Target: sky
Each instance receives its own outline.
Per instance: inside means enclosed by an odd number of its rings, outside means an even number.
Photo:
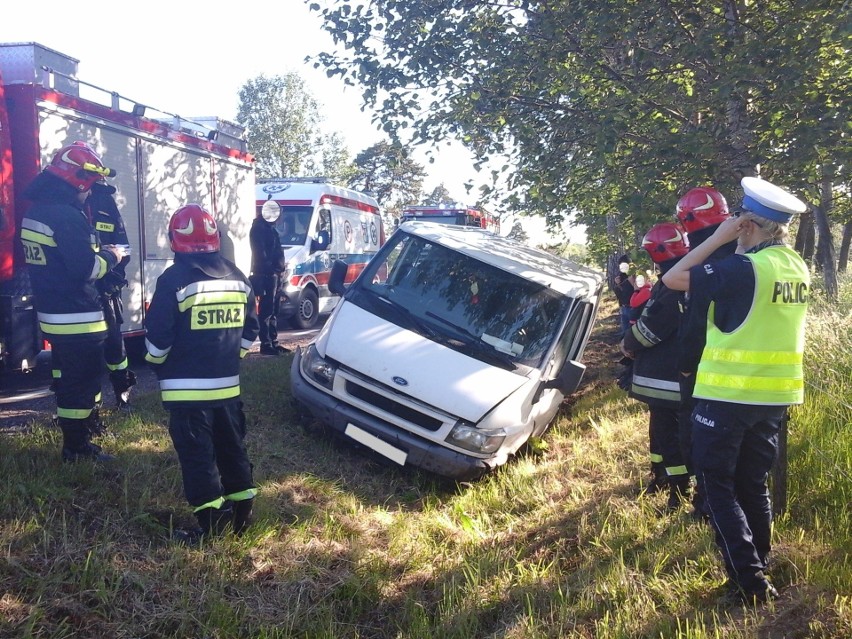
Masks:
[[[163,111],[184,117],[213,116],[235,121],[239,90],[246,81],[261,74],[280,75],[290,71],[298,71],[319,103],[326,120],[326,132],[339,131],[353,156],[385,137],[371,121],[371,114],[362,110],[359,89],[347,86],[338,78],[328,78],[322,70],[315,69],[304,58],[335,47],[330,36],[321,28],[321,16],[310,11],[305,0],[244,0],[241,4],[219,0],[149,0],[145,2],[83,3],[53,0],[31,1],[7,6],[0,22],[0,42],[34,42],[79,60],[77,79]],[[476,188],[468,195],[462,185],[470,179],[477,186],[486,182],[487,176],[478,179],[471,156],[458,142],[439,143],[434,163],[428,163],[425,148],[414,149],[414,157],[428,172],[423,188],[427,193],[442,182],[456,201],[466,205],[474,204]],[[523,226],[535,238],[543,232],[535,222],[524,219]],[[504,233],[512,226],[504,221]]]

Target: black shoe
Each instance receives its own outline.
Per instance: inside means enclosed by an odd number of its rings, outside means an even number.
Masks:
[[[179,544],[191,547],[195,547],[200,546],[205,536],[204,531],[200,528],[190,528],[188,529],[174,529],[172,532],[171,539]]]
[[[728,580],[724,585],[725,594],[722,597],[722,602],[727,605],[737,605],[756,606],[778,598],[779,594],[776,588],[766,580],[765,586],[757,589],[744,589],[732,580]]]
[[[644,496],[656,494],[666,491],[669,487],[669,480],[667,476],[663,475],[659,475],[653,477],[640,491],[640,496]]]
[[[282,354],[276,347],[266,346],[261,346],[260,351],[259,351],[261,355],[274,356],[278,356]]]
[[[102,463],[108,463],[116,460],[115,456],[102,452],[101,447],[91,443],[87,443],[84,448],[76,449],[62,448],[62,461],[65,463],[75,463],[79,461],[90,461]]]
[[[287,348],[282,345],[278,344],[275,344],[274,347],[279,353],[287,353],[292,352]]]

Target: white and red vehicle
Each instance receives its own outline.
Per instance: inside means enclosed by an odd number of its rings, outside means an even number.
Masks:
[[[319,315],[331,312],[340,298],[329,291],[328,280],[332,263],[337,259],[349,265],[347,282],[353,281],[386,240],[379,205],[374,198],[358,191],[330,184],[323,177],[263,178],[256,187],[256,205],[258,210],[272,202],[279,206],[279,216],[274,224],[279,234],[287,265],[280,314],[299,328],[308,329],[316,325]]]
[[[402,210],[400,224],[409,221],[423,221],[479,228],[489,231],[498,235],[500,234],[500,217],[490,213],[481,208],[461,207],[411,206]]]
[[[35,43],[0,44],[0,369],[26,369],[32,366],[38,352],[47,346],[39,333],[17,227],[30,203],[20,194],[60,148],[78,140],[86,142],[118,175],[108,181],[117,189],[115,197],[125,223],[133,253],[126,270],[129,285],[123,290],[125,336],[143,336],[145,312],[157,279],[173,259],[167,235],[168,219],[177,208],[189,202],[199,203],[212,213],[221,228],[223,253],[247,273],[250,266],[249,230],[254,214],[254,160],[247,150],[242,128],[218,118],[186,119],[122,97],[117,93],[83,82],[77,78],[78,60]]]

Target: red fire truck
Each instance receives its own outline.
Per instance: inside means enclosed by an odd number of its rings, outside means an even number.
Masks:
[[[133,256],[126,270],[129,285],[124,290],[125,336],[143,336],[145,312],[158,277],[173,260],[166,231],[170,215],[181,205],[195,201],[209,210],[219,222],[223,253],[247,273],[251,262],[248,233],[254,214],[254,160],[247,151],[243,128],[216,117],[187,119],[126,98],[115,92],[86,83],[77,78],[78,60],[35,43],[0,44],[0,369],[29,369],[45,345],[38,329],[27,273],[18,236],[18,225],[29,203],[20,194],[60,148],[77,140],[87,142],[118,175],[109,181],[117,190],[115,197],[127,228]]]
[[[446,208],[434,206],[412,206],[402,210],[400,223],[408,221],[428,221],[446,224],[468,226],[485,229],[499,235],[500,231],[500,218],[480,208],[476,208],[455,206]]]

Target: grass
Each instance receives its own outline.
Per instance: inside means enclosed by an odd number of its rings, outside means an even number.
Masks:
[[[474,484],[459,485],[387,463],[299,426],[289,398],[289,358],[248,359],[242,372],[250,454],[261,491],[256,508],[257,522],[242,539],[222,538],[196,550],[175,545],[168,540],[169,527],[192,523],[183,497],[179,469],[165,426],[166,416],[156,395],[138,398],[134,416],[109,415],[114,435],[105,445],[120,458],[113,468],[59,463],[59,433],[46,421],[34,423],[27,433],[4,437],[0,463],[5,490],[0,491],[0,637],[418,638],[737,638],[852,637],[852,572],[849,555],[852,452],[849,400],[852,295],[845,289],[840,305],[815,300],[809,331],[807,403],[794,411],[790,427],[788,508],[775,524],[776,554],[771,572],[783,598],[758,611],[724,607],[718,595],[724,576],[709,529],[692,521],[686,512],[661,517],[662,501],[636,498],[646,470],[647,429],[644,408],[615,387],[612,366],[616,359],[614,306],[607,305],[587,353],[590,369],[582,391],[568,403],[552,429],[511,463]]]

